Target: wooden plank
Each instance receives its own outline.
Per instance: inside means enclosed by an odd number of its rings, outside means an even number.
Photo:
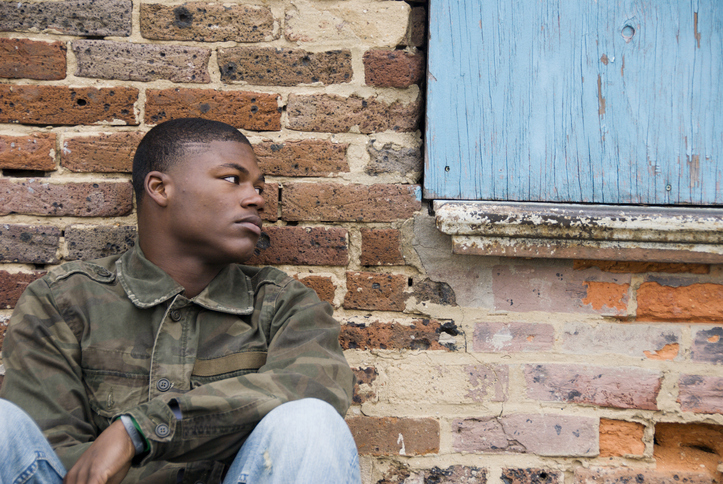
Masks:
[[[723,200],[723,60],[723,2],[716,0],[602,0],[581,2],[573,0],[470,0],[455,2],[430,0],[429,75],[427,109],[425,192],[426,198],[571,202],[621,204],[720,204]]]

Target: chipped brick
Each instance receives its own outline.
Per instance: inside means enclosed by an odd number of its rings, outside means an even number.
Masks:
[[[135,226],[95,226],[71,225],[65,229],[65,237],[68,250],[68,260],[90,260],[120,254],[134,246],[137,230]]]
[[[364,272],[347,272],[347,292],[345,296],[343,306],[348,309],[361,309],[395,311],[402,311],[405,306],[405,296],[403,292],[407,284],[407,279],[404,275]]]
[[[421,455],[439,452],[439,424],[437,420],[426,418],[419,419],[386,417],[354,417],[346,420],[354,438],[360,455]]]
[[[35,133],[28,136],[4,136],[0,135],[0,168],[5,169],[10,169],[44,171],[54,170],[56,166],[55,159],[55,151],[56,135],[53,133]]]
[[[0,225],[0,262],[47,264],[54,264],[58,262],[57,253],[62,232],[55,226],[11,224]]]
[[[445,350],[449,352],[449,348],[439,343],[440,335],[446,330],[438,320],[413,320],[409,326],[397,323],[388,323],[374,322],[368,325],[350,323],[341,326],[340,343],[344,350],[353,349],[367,350],[378,349],[398,350],[403,349],[428,350]]]

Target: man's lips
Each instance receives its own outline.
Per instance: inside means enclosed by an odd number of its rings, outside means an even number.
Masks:
[[[240,225],[248,229],[253,232],[257,235],[260,235],[261,231],[262,222],[260,217],[256,216],[249,216],[236,221],[235,223]]]

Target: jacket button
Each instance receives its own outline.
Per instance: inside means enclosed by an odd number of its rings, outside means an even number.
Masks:
[[[171,382],[166,378],[162,378],[157,381],[157,389],[162,392],[164,392],[168,391],[171,387]]]
[[[98,270],[98,274],[101,276],[106,277],[111,275],[110,271],[104,268],[102,268]]]
[[[155,432],[158,437],[163,438],[164,438],[170,435],[170,429],[168,425],[164,424],[160,424],[155,428]]]
[[[181,312],[178,310],[175,309],[170,312],[170,316],[171,318],[174,322],[178,322],[181,318]]]

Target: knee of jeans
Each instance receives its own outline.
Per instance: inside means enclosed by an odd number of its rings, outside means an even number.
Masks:
[[[4,399],[0,399],[0,441],[4,442],[4,437],[11,431],[15,432],[24,425],[35,425],[31,418],[19,407],[9,401]]]
[[[301,428],[314,433],[324,433],[328,432],[336,427],[343,426],[342,429],[347,429],[344,419],[339,414],[333,406],[323,400],[312,398],[307,398],[285,403],[275,409],[268,415],[276,426],[287,429],[292,428]]]

